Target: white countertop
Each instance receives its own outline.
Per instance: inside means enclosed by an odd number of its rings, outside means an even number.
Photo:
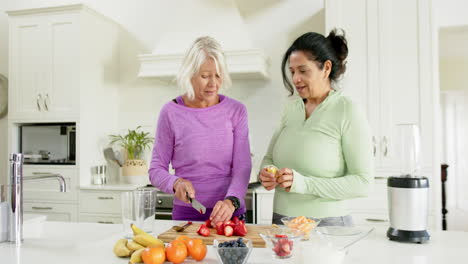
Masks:
[[[92,185],[86,185],[80,186],[81,191],[82,190],[87,190],[106,191],[129,191],[137,189],[139,187],[143,187],[146,185],[144,184],[126,184],[122,183],[120,184],[112,184]]]
[[[5,243],[0,243],[0,249],[1,263],[31,264],[65,263],[69,264],[88,263],[119,263],[124,264],[128,263],[128,258],[118,258],[113,254],[112,249],[115,242],[122,237],[122,226],[88,223],[45,222],[41,238],[27,238],[22,245],[17,247],[13,244]],[[376,230],[366,238],[351,247],[344,263],[374,264],[395,263],[445,263],[466,263],[468,256],[468,232],[431,232],[431,241],[426,244],[408,244],[389,241],[385,235],[385,229],[380,228]],[[248,263],[318,263],[312,259],[310,261],[288,260],[273,260],[269,249],[259,249],[255,248],[250,257]],[[209,247],[207,256],[202,262],[196,262],[190,259],[183,263],[218,263],[213,249]],[[156,232],[160,233],[171,227],[176,222],[170,221],[156,220]]]

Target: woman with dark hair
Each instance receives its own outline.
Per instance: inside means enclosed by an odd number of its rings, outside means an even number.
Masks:
[[[352,225],[352,220],[345,207],[344,200],[366,196],[373,181],[373,164],[370,129],[365,116],[355,104],[335,87],[336,82],[345,71],[348,52],[346,37],[333,29],[327,37],[313,32],[306,33],[295,40],[284,56],[282,63],[283,82],[292,96],[296,90],[300,98],[293,100],[286,105],[281,120],[280,126],[274,134],[262,163],[259,178],[266,190],[275,189],[273,223],[279,223],[282,216],[307,216],[321,218],[323,225],[338,225],[345,226]],[[276,173],[269,172],[268,168],[273,166],[279,169]]]

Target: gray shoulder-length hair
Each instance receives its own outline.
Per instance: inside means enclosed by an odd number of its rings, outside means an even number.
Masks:
[[[219,43],[214,38],[207,36],[197,38],[188,51],[185,56],[178,74],[176,78],[179,86],[187,95],[191,101],[195,96],[191,81],[193,76],[198,73],[202,64],[209,58],[214,59],[217,71],[222,80],[222,86],[219,88],[226,89],[232,85],[232,82],[228,72],[227,66],[224,54]]]

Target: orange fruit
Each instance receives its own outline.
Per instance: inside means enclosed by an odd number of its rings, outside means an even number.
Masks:
[[[173,240],[167,245],[166,250],[166,254],[167,260],[175,264],[178,264],[183,262],[188,255],[187,246],[182,241],[178,240]]]
[[[204,243],[202,239],[192,239],[188,241],[188,247],[187,245],[189,255],[194,259],[198,261],[200,261],[204,259],[207,253],[207,247]]]
[[[187,247],[188,245],[188,243],[191,238],[185,235],[181,235],[177,237],[176,240],[182,241]]]
[[[147,264],[163,264],[166,259],[165,251],[163,247],[153,247],[149,248],[146,248],[142,253],[141,257],[144,263]]]

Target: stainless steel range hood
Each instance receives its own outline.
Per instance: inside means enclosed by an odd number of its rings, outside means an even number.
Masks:
[[[218,40],[224,49],[230,74],[233,79],[268,79],[268,58],[265,57],[262,51],[254,47],[251,42],[244,22],[234,0],[223,0],[221,1],[183,1],[184,7],[177,6],[178,1],[174,1],[172,10],[177,10],[177,20],[174,22],[169,22],[167,26],[168,30],[163,34],[157,43],[151,54],[147,54],[139,55],[140,65],[139,77],[147,77],[156,78],[164,80],[170,80],[174,79],[184,56],[186,51],[197,37],[209,35]]]

